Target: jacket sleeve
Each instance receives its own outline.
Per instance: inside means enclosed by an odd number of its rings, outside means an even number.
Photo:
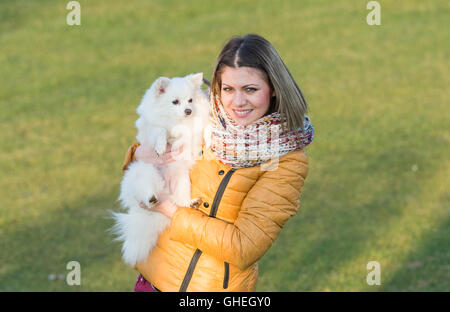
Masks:
[[[140,144],[141,143],[135,143],[131,146],[130,146],[127,152],[123,163],[122,168],[123,171],[127,170],[128,166],[131,162],[136,160],[134,154],[137,148]]]
[[[305,152],[301,151],[300,157],[294,158],[281,158],[277,170],[264,172],[248,193],[243,201],[237,218],[233,224],[216,218],[210,217],[201,211],[181,206],[175,213],[171,223],[170,238],[179,241],[189,244],[222,261],[230,263],[244,270],[262,257],[270,247],[280,232],[287,220],[297,212],[302,187],[308,171],[308,162]]]

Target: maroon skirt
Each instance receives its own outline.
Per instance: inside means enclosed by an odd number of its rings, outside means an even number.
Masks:
[[[149,282],[140,274],[139,274],[134,290],[134,292],[161,292]]]

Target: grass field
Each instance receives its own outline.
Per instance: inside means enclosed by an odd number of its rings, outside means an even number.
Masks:
[[[121,167],[126,150],[135,140],[135,109],[146,88],[159,76],[179,76],[198,71],[210,76],[215,59],[226,40],[235,34],[259,33],[274,44],[303,91],[309,104],[309,113],[316,130],[314,142],[307,148],[310,164],[309,176],[304,187],[299,214],[289,221],[276,242],[259,263],[258,291],[450,291],[450,151],[449,89],[450,81],[450,31],[448,27],[450,8],[448,1],[381,1],[381,26],[369,26],[366,22],[366,1],[271,1],[213,1],[81,0],[81,26],[66,25],[67,1],[1,0],[0,8],[0,291],[132,291],[137,273],[123,264],[120,258],[120,246],[106,230],[112,226],[107,210],[117,210]],[[64,280],[49,280],[49,274],[67,274],[66,264],[73,259],[81,264],[81,286],[68,286]],[[381,286],[369,286],[366,281],[368,261],[378,261],[381,266]]]

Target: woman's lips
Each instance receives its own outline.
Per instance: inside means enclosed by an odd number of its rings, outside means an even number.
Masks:
[[[233,109],[234,114],[239,118],[244,118],[248,116],[253,110],[254,109],[240,110]]]

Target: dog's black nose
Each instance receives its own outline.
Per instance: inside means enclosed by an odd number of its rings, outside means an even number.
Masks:
[[[190,109],[185,109],[185,113],[186,115],[190,115],[192,112],[192,110]]]

